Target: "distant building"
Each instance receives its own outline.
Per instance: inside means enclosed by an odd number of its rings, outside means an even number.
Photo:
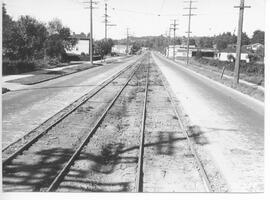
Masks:
[[[215,54],[215,50],[213,49],[200,49],[195,47],[197,46],[193,45],[190,45],[189,48],[189,57],[196,56],[196,54],[198,51],[201,52],[202,57],[211,57],[213,58]],[[187,45],[175,45],[175,57],[180,57],[186,58],[187,56]],[[173,56],[173,49],[174,51],[173,45],[170,45],[170,46],[166,48],[166,56],[172,58]]]
[[[128,55],[131,51],[131,46],[130,44],[127,51],[127,46],[125,45],[114,45],[112,48],[111,52],[113,53],[120,54],[124,54],[128,53]]]
[[[187,50],[186,46],[182,45],[175,45],[175,57],[187,57]],[[174,46],[172,45],[168,45],[170,46],[166,48],[166,56],[172,58],[173,56]],[[190,45],[189,53],[189,57],[193,56],[192,55],[192,52],[198,50],[194,47],[196,46]]]
[[[246,48],[250,50],[257,51],[259,49],[264,48],[264,45],[259,43],[255,43],[255,44],[246,45]]]
[[[73,50],[66,50],[66,53],[79,55],[84,54],[89,54],[89,39],[85,38],[80,38],[79,40],[78,38],[78,43],[71,49]]]
[[[221,61],[233,61],[229,59],[231,54],[235,59],[236,57],[236,48],[230,47],[229,47],[225,49],[220,51],[217,53],[215,58]],[[250,61],[249,57],[250,51],[249,53],[245,47],[242,47],[241,52],[241,60],[246,61],[248,64]]]

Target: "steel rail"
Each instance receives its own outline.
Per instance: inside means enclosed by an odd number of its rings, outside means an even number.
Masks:
[[[3,167],[10,163],[15,157],[19,155],[24,151],[26,150],[36,142],[40,138],[56,125],[72,113],[79,107],[85,103],[91,98],[94,96],[113,81],[126,71],[138,63],[143,57],[143,56],[137,60],[133,63],[129,65],[113,76],[109,81],[107,80],[100,85],[95,88],[87,94],[83,96],[86,96],[90,94],[92,94],[84,99],[84,100],[69,111],[59,118],[52,124],[49,126],[44,130],[21,147],[2,162]],[[83,97],[81,97],[61,110],[57,113],[48,119],[36,128],[28,133],[27,135],[36,131],[38,128],[46,123],[55,116],[60,113],[65,109],[67,108],[82,98]],[[10,145],[9,146],[2,150],[2,152],[6,150]],[[21,140],[23,140],[24,139],[20,138],[15,143]],[[108,81],[107,83],[105,82]]]
[[[121,89],[115,96],[114,98],[106,108],[104,112],[102,114],[98,119],[93,127],[88,134],[84,140],[77,149],[66,164],[63,168],[58,174],[51,184],[47,190],[47,192],[52,192],[56,190],[60,184],[65,175],[67,174],[71,166],[79,155],[84,146],[88,143],[89,140],[96,131],[102,122],[106,115],[110,109],[114,104],[122,92],[126,87],[134,75],[141,66],[141,63],[138,68],[137,66]]]
[[[146,81],[145,88],[144,101],[143,112],[141,126],[141,133],[139,154],[138,167],[136,181],[136,192],[143,192],[143,162],[144,148],[145,130],[146,113],[147,109],[146,110],[147,100],[148,91],[149,79],[149,64],[151,63],[148,63],[146,75]]]
[[[169,91],[168,87],[166,85],[163,77],[160,71],[159,71],[162,82],[170,100],[174,110],[175,115],[176,114],[178,121],[178,123],[180,127],[183,131],[182,131],[187,139],[188,145],[194,157],[197,164],[198,170],[201,176],[201,178],[203,182],[204,187],[207,193],[208,192],[214,192],[214,191],[211,186],[210,182],[202,164],[190,138],[190,137],[183,123],[180,119],[181,119],[181,117],[179,113],[175,102]]]

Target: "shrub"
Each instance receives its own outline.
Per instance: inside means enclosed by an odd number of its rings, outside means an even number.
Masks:
[[[218,65],[219,67],[219,63],[220,64],[218,60],[212,59],[213,60],[209,60],[209,65],[217,67]]]
[[[4,75],[19,74],[28,72],[33,71],[37,69],[36,63],[35,62],[27,61],[9,61],[5,60],[7,61],[3,61],[2,66],[2,74]]]
[[[228,60],[231,62],[235,62],[235,58],[232,54],[228,54],[230,55],[227,55]]]
[[[10,91],[8,88],[2,88],[2,94],[3,94]]]
[[[243,61],[241,61],[240,64],[240,73],[241,73],[249,75],[258,75],[264,77],[264,64],[251,63],[247,63]],[[204,65],[208,65],[216,67],[220,69],[221,69],[225,66],[227,68],[225,69],[233,72],[234,70],[234,63],[226,61],[213,60],[202,58],[201,58],[197,60],[197,61]]]
[[[202,58],[202,52],[201,51],[197,51],[195,57],[197,59]]]

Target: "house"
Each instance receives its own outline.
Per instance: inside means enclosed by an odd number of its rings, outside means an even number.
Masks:
[[[255,44],[246,45],[246,48],[253,51],[257,51],[259,49],[264,48],[264,45],[259,43],[253,43]]]
[[[222,50],[217,53],[215,58],[221,61],[234,61],[229,59],[232,55],[235,59],[236,57],[236,48],[235,48],[231,46],[227,47],[226,49]],[[250,52],[244,47],[242,47],[241,52],[241,60],[246,61],[248,64],[250,61],[249,56]]]
[[[128,52],[127,49],[127,45],[114,45],[112,48],[111,52],[114,53],[119,54],[123,54],[130,53],[131,49],[131,46],[128,46]]]
[[[190,45],[189,48],[189,57],[196,56],[196,54],[199,50],[200,51],[202,56],[205,57],[211,57],[213,58],[215,54],[215,50],[213,49],[199,49],[194,46],[196,45]],[[187,56],[187,46],[185,45],[175,45],[175,57],[181,57],[186,58]],[[166,56],[171,57],[173,57],[173,45],[170,45],[170,46],[166,48]]]
[[[187,46],[181,45],[175,45],[175,57],[187,57]],[[174,45],[168,45],[170,46],[166,48],[166,56],[172,58],[173,56],[174,49]],[[197,48],[196,50],[195,45],[190,45],[189,52],[189,57],[192,57],[192,53],[193,51],[197,51]]]

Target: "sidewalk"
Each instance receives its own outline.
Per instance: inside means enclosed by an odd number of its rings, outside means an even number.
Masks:
[[[1,84],[2,88],[6,88],[10,90],[15,90],[24,89],[29,87],[32,85],[27,85],[20,83],[13,82],[9,82],[9,81],[26,78],[32,77],[38,75],[38,71],[33,71],[35,72],[29,72],[21,74],[13,75],[2,76]],[[71,68],[75,68],[81,65],[86,64],[90,64],[90,62],[88,61],[83,61],[78,64],[75,64],[62,67],[48,68],[41,71],[49,71],[53,72],[60,71]],[[120,56],[122,57],[110,57],[105,60],[106,61],[102,60],[95,61],[92,63],[96,64],[99,64],[116,61],[120,61],[122,59],[126,57],[124,56]],[[62,77],[64,75],[60,76],[62,75],[55,77],[56,78]],[[51,80],[52,79],[48,79],[47,81]]]

